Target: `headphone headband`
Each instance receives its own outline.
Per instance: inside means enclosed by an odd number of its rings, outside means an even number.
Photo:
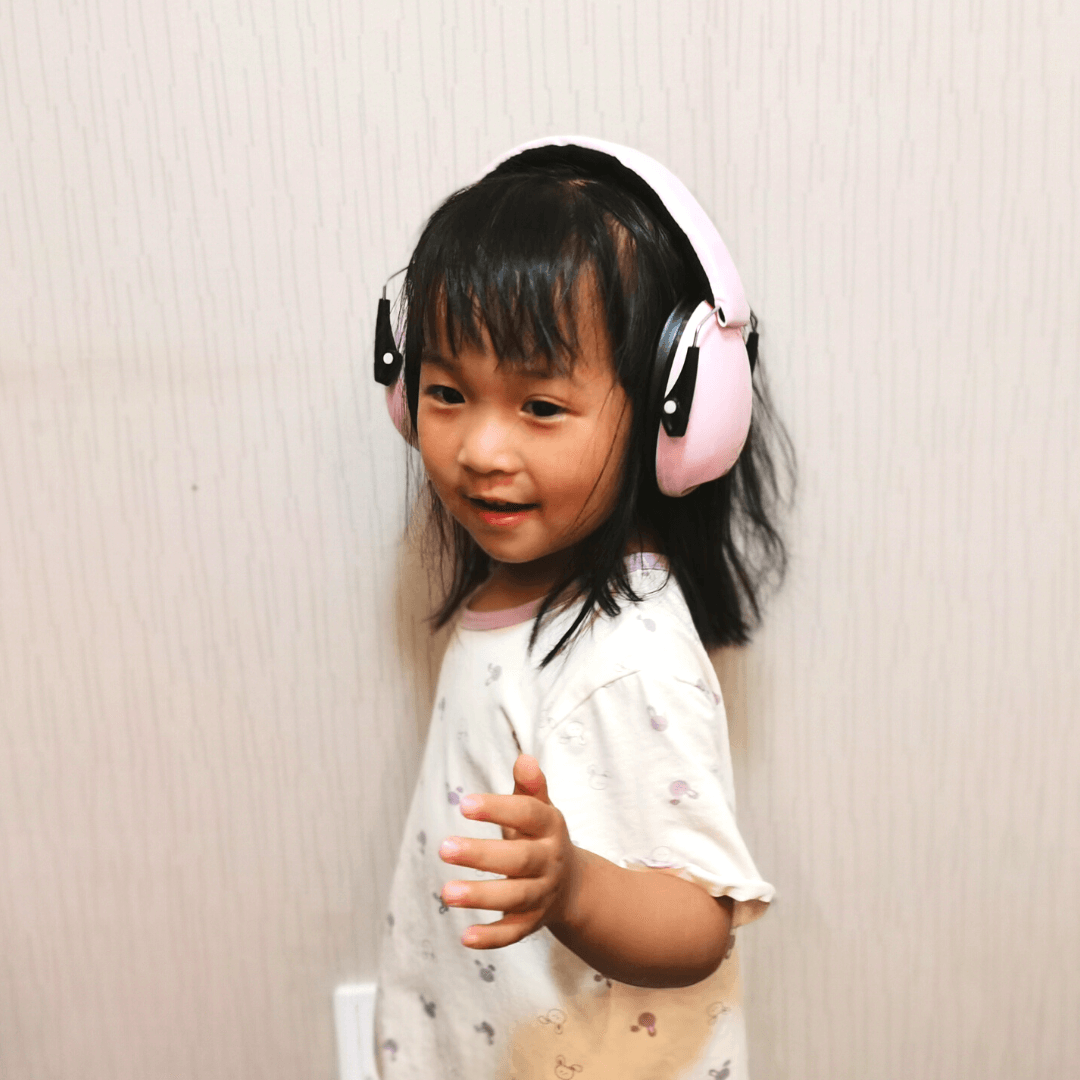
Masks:
[[[709,281],[715,307],[722,313],[719,319],[721,326],[742,327],[749,322],[750,311],[740,278],[728,251],[714,224],[684,184],[663,165],[641,152],[628,147],[584,136],[558,136],[528,141],[496,158],[477,178],[477,182],[502,165],[526,151],[551,147],[580,147],[607,155],[641,178],[656,194],[692,247]]]

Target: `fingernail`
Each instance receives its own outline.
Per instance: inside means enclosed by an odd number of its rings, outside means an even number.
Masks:
[[[460,800],[460,806],[463,811],[468,812],[476,811],[480,804],[480,800],[475,796],[471,795],[465,797]]]
[[[461,844],[453,840],[448,839],[443,842],[440,848],[440,854],[447,857],[451,857],[459,853],[462,849]]]

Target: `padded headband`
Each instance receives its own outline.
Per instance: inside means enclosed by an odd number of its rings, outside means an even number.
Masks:
[[[709,281],[714,303],[722,311],[721,326],[742,327],[749,322],[750,311],[740,278],[729,253],[715,226],[693,196],[676,176],[658,162],[637,150],[605,141],[583,136],[560,136],[534,140],[520,145],[495,159],[476,179],[480,180],[514,158],[530,150],[552,147],[581,147],[607,155],[644,180],[660,200],[693,249]]]

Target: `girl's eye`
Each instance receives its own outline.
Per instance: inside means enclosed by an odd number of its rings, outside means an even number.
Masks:
[[[452,388],[439,385],[430,385],[425,390],[425,395],[430,396],[444,404],[459,404],[464,400],[461,394]],[[460,400],[447,399],[444,395],[456,395]]]
[[[563,407],[549,401],[538,400],[528,402],[526,407],[531,406],[536,410],[535,415],[539,418],[552,418],[566,411]]]

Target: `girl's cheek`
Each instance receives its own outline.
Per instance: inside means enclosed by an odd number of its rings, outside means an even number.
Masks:
[[[418,441],[420,453],[425,466],[429,472],[438,464],[440,437],[438,424],[433,424],[430,417],[422,407],[418,410],[417,423]]]

